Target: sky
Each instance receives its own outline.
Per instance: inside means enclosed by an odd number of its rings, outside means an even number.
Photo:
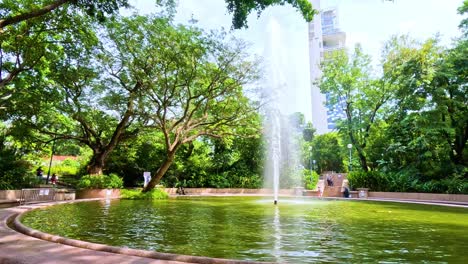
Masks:
[[[396,34],[408,34],[414,38],[424,40],[440,33],[441,43],[446,46],[450,45],[452,39],[460,35],[458,25],[462,18],[457,13],[456,9],[463,4],[463,0],[395,0],[391,2],[380,0],[321,0],[321,8],[338,7],[339,26],[346,34],[346,47],[351,48],[357,43],[361,44],[365,52],[371,55],[376,67],[380,59],[380,52],[384,42]],[[251,14],[248,19],[248,29],[237,30],[231,31],[235,36],[243,39],[251,44],[250,52],[265,57],[266,63],[271,59],[271,49],[275,49],[280,56],[274,60],[281,62],[280,69],[288,86],[282,97],[286,112],[302,112],[309,122],[311,118],[309,65],[307,24],[293,7],[285,5],[267,8],[258,18],[256,14]],[[226,5],[223,0],[179,0],[175,22],[186,24],[193,18],[198,21],[197,25],[207,30],[217,30],[221,28],[230,30],[232,17],[227,12]],[[139,13],[146,14],[154,11],[154,0],[131,0],[132,5],[136,7]],[[276,21],[280,26],[274,31],[277,36],[271,37],[271,29],[272,21]],[[275,39],[277,43],[272,43],[271,39]]]

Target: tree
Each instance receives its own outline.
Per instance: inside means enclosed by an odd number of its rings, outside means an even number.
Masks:
[[[312,21],[313,17],[318,11],[312,8],[310,1],[306,0],[266,0],[268,1],[260,0],[224,0],[227,4],[227,8],[230,13],[233,13],[233,21],[232,19],[233,28],[237,29],[247,27],[247,18],[250,13],[254,10],[256,10],[259,16],[263,10],[269,6],[289,4],[299,10],[306,21],[308,22]]]
[[[312,142],[312,158],[317,161],[315,170],[320,172],[327,171],[343,171],[344,168],[343,163],[343,159],[346,157],[343,154],[344,147],[341,143],[337,133],[333,132],[315,136]]]
[[[468,156],[466,152],[466,146],[468,139],[468,93],[467,89],[468,69],[468,40],[466,37],[457,41],[456,46],[441,55],[444,58],[439,65],[433,81],[428,89],[427,95],[431,98],[434,105],[433,113],[437,115],[443,125],[440,130],[443,138],[447,141],[449,155],[452,162],[457,165],[468,166]]]
[[[104,20],[105,14],[112,14],[118,11],[119,7],[128,7],[128,0],[51,0],[47,1],[41,0],[29,0],[20,2],[13,0],[14,2],[6,0],[0,8],[2,17],[0,20],[0,34],[3,33],[5,27],[23,22],[29,20],[44,16],[61,7],[66,7],[68,5],[76,9],[83,11],[89,15],[97,18],[102,21]],[[75,10],[70,11],[74,12]]]
[[[418,42],[406,36],[393,37],[387,44],[386,59],[384,63],[385,74],[392,77],[397,84],[391,106],[391,114],[387,116],[388,127],[385,133],[388,140],[385,166],[398,170],[410,171],[420,179],[427,178],[438,178],[453,170],[450,160],[450,155],[454,158],[461,145],[456,144],[455,132],[460,140],[462,138],[464,126],[458,122],[463,122],[464,105],[466,100],[458,75],[447,62],[449,57],[437,44],[437,39],[429,39],[423,42]],[[460,66],[463,72],[463,62]]]
[[[370,57],[362,52],[361,46],[357,45],[352,55],[348,56],[345,50],[333,52],[327,55],[325,60],[322,66],[323,74],[319,84],[321,91],[329,96],[328,107],[332,108],[341,107],[345,110],[346,115],[346,119],[338,123],[338,128],[340,132],[346,134],[349,138],[358,155],[360,163],[361,169],[365,171],[369,171],[368,161],[366,155],[366,149],[371,130],[378,119],[384,105],[391,97],[391,92],[393,80],[385,78],[377,80],[371,76]]]
[[[123,61],[127,59],[126,48],[116,45],[113,41],[112,31],[107,32],[101,29],[102,33],[102,42],[92,49],[78,45],[64,51],[64,59],[50,62],[49,66],[51,70],[47,77],[47,83],[42,83],[45,87],[37,94],[45,100],[38,100],[37,96],[31,100],[36,102],[30,106],[19,108],[14,124],[29,129],[34,129],[43,135],[47,135],[57,140],[63,139],[76,141],[89,147],[93,152],[88,168],[88,174],[102,174],[106,159],[116,146],[121,142],[137,135],[138,127],[133,125],[136,118],[134,114],[137,102],[137,97],[142,85],[137,73],[131,71]],[[114,22],[110,22],[110,27]]]
[[[50,70],[50,64],[63,59],[65,55],[65,50],[78,46],[88,49],[97,44],[97,40],[92,29],[92,22],[89,18],[78,13],[70,15],[66,10],[57,10],[53,17],[51,14],[8,26],[0,35],[0,108],[7,109],[7,112],[12,112],[15,105],[24,104],[21,100],[32,91],[28,89],[36,89],[45,84],[36,85],[42,81],[47,82],[46,78]],[[20,12],[22,5],[17,5],[16,1],[8,1],[1,6],[0,13],[5,14]],[[30,1],[22,4],[33,4]]]
[[[207,34],[195,28],[180,26],[174,27],[165,19],[138,16],[133,18],[125,18],[111,29],[116,45],[126,49],[127,60],[121,61],[140,77],[143,89],[142,108],[140,114],[149,120],[147,127],[163,132],[166,154],[165,159],[144,191],[151,190],[161,179],[174,161],[176,153],[181,146],[191,142],[202,136],[223,138],[235,135],[253,135],[257,127],[249,124],[257,119],[253,118],[256,112],[252,107],[249,100],[243,95],[243,85],[258,78],[255,63],[246,60],[245,45],[238,41],[227,43],[221,41],[226,35]]]

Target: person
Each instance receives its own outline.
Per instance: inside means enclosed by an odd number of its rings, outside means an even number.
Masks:
[[[51,179],[51,183],[54,185],[56,185],[58,178],[56,174],[54,173],[53,172]]]
[[[186,194],[184,188],[181,186],[179,186],[176,192],[177,194],[181,195],[185,195]]]
[[[329,186],[333,186],[333,182],[331,176],[329,175],[328,174],[326,178],[327,182],[328,187]]]
[[[345,198],[349,198],[349,196],[350,196],[348,187],[344,187],[344,190],[343,195]]]
[[[36,171],[36,175],[38,179],[38,180],[42,182],[43,178],[43,171],[41,167],[39,167]]]

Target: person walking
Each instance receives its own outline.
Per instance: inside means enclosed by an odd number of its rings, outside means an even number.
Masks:
[[[36,175],[38,180],[39,180],[40,183],[42,183],[43,179],[43,171],[41,167],[39,167],[36,171]]]

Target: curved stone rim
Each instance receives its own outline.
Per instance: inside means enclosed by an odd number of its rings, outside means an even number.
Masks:
[[[84,202],[100,200],[106,200],[104,199],[85,199],[83,200],[79,200],[60,202],[54,202],[37,205],[36,203],[33,208],[24,208],[24,210],[15,215],[10,216],[9,218],[14,217],[12,224],[14,230],[26,235],[50,242],[86,249],[111,253],[161,260],[176,261],[189,263],[210,264],[274,264],[274,262],[264,262],[240,260],[196,256],[168,253],[160,253],[162,252],[143,250],[119,247],[73,239],[66,238],[59,236],[46,233],[27,227],[20,222],[21,218],[26,212],[59,204],[68,203]]]
[[[59,204],[84,202],[106,200],[105,198],[95,198],[93,199],[88,199],[65,201],[28,205],[16,207],[21,212],[13,213],[7,217],[6,221],[11,223],[13,230],[28,236],[34,237],[45,241],[91,250],[116,254],[132,256],[158,260],[176,261],[189,263],[212,264],[272,264],[275,262],[265,262],[227,259],[196,256],[168,253],[119,247],[66,238],[59,236],[46,233],[27,227],[20,222],[21,218],[26,212]],[[468,205],[457,205],[440,202],[435,203],[431,202],[425,202],[410,200],[382,199],[345,199],[329,197],[334,199],[325,198],[307,197],[309,199],[342,200],[364,201],[394,202],[443,206],[468,208]]]

